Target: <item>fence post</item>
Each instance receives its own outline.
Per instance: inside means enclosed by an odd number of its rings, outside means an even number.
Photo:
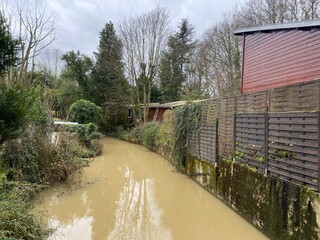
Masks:
[[[237,108],[237,97],[234,97],[234,103],[233,118],[233,160],[235,160],[236,150],[236,124]]]
[[[269,123],[268,119],[269,121],[269,115],[267,111],[264,115],[265,115],[265,144],[264,148],[265,152],[265,173],[267,176],[268,172],[268,131]]]
[[[201,122],[201,126],[199,130],[198,131],[197,137],[198,149],[198,159],[201,159],[201,149],[200,148],[201,146],[200,139],[201,141],[200,136],[200,132],[202,127],[202,123]]]
[[[318,81],[318,190],[320,193],[320,81]]]
[[[265,115],[265,144],[264,148],[265,152],[265,173],[267,176],[268,172],[268,160],[269,162],[268,155],[268,138],[269,120],[269,114],[270,98],[270,94],[269,90],[266,90],[266,98]]]
[[[318,109],[318,190],[320,193],[320,112]],[[318,85],[320,86],[320,84]],[[320,87],[319,88],[320,91]]]
[[[215,157],[215,167],[219,166],[218,165],[218,157],[219,159],[218,152],[218,118],[216,118],[215,121],[215,153],[214,151]]]

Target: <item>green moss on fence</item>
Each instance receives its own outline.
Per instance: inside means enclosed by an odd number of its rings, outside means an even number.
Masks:
[[[134,129],[122,138],[137,143],[142,143],[151,149],[159,153],[176,165],[181,170],[190,176],[201,185],[236,211],[248,221],[255,226],[271,239],[287,239],[291,240],[300,239],[319,239],[320,203],[319,194],[308,188],[287,182],[271,176],[267,176],[253,168],[243,164],[237,163],[227,159],[219,159],[217,167],[212,163],[189,156],[188,151],[187,138],[190,133],[199,129],[199,126],[190,126],[195,119],[200,119],[201,108],[190,105],[180,109],[179,113],[173,114],[173,121],[164,123],[159,125],[153,124],[144,127],[149,130],[144,131],[145,137],[141,137],[142,129]],[[151,139],[152,141],[142,141],[142,139]],[[181,124],[186,121],[190,125]],[[196,116],[191,117],[193,113],[197,113]]]

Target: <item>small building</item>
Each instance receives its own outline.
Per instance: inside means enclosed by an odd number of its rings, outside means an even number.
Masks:
[[[320,20],[311,20],[292,23],[277,24],[246,28],[235,31],[235,35],[243,36],[242,70],[241,85],[241,94],[246,94],[262,90],[264,90],[296,83],[320,79]]]
[[[177,107],[184,105],[187,101],[175,101],[177,102],[162,103],[164,104],[154,103],[150,103],[149,108],[148,121],[162,121],[163,117],[163,114],[168,110],[172,110]]]

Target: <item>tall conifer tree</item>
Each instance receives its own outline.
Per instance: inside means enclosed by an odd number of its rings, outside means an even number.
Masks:
[[[190,63],[191,55],[196,46],[196,42],[193,38],[194,32],[194,27],[190,24],[188,19],[182,19],[180,26],[178,31],[171,36],[168,41],[167,51],[165,52],[161,62],[160,76],[160,80],[162,93],[162,101],[167,102],[180,100],[183,93],[182,90],[182,86],[186,79],[188,64]]]
[[[129,87],[124,75],[124,66],[122,60],[122,44],[116,33],[113,23],[109,21],[105,26],[100,33],[100,40],[97,53],[95,52],[96,63],[92,75],[92,80],[91,93],[92,101],[103,108],[106,112],[110,126],[121,124],[121,119],[124,120],[123,116],[126,105],[128,103],[129,95],[128,91]]]

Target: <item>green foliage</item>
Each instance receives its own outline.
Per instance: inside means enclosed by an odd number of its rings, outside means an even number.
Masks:
[[[27,125],[36,127],[40,127],[45,131],[48,126],[48,114],[44,109],[40,101],[38,94],[32,91],[25,89],[21,87],[10,87],[6,85],[2,84],[0,87],[0,144],[7,140],[16,138],[22,135]]]
[[[106,132],[112,132],[116,131],[116,127],[121,125],[125,127],[126,123],[127,104],[129,101],[129,85],[124,75],[124,68],[122,58],[122,45],[120,40],[116,34],[113,23],[109,22],[105,26],[100,33],[100,40],[98,50],[95,54],[96,61],[91,76],[91,83],[89,87],[90,95],[88,99],[103,108],[103,120],[100,124],[100,129]]]
[[[0,12],[0,64],[0,76],[7,72],[9,67],[13,66],[16,64],[18,57],[17,59],[18,45],[18,41],[14,39],[11,35],[9,31],[9,28],[3,15],[3,12]]]
[[[121,135],[124,137],[121,137],[127,141],[134,143],[138,143],[138,144],[142,142],[140,140],[141,128],[137,127],[133,128],[126,134]]]
[[[10,183],[5,181],[4,179],[0,179],[0,239],[24,239],[28,240],[41,239],[45,238],[48,234],[48,231],[43,230],[41,223],[37,220],[36,215],[29,212],[30,203],[25,199],[29,191],[34,189],[33,185],[22,184],[17,188],[13,188]]]
[[[65,76],[63,74],[60,79],[57,95],[57,109],[60,117],[65,119],[67,116],[68,111],[73,103],[80,99],[82,94],[80,89],[76,81],[71,80]]]
[[[97,123],[100,121],[101,117],[102,109],[98,106],[91,102],[83,99],[81,99],[72,104],[68,112],[68,120],[77,122],[82,124],[93,123]]]
[[[63,181],[67,179],[69,175],[81,166],[81,163],[77,159],[75,146],[77,146],[76,141],[70,136],[65,137],[61,136],[57,144],[53,145],[48,137],[36,134],[39,132],[36,132],[20,139],[12,140],[6,143],[3,150],[2,162],[8,167],[8,178],[12,180],[23,181],[27,181],[33,183],[46,183],[50,184],[56,181]]]
[[[201,105],[197,104],[185,104],[184,106],[180,107],[175,110],[174,125],[174,156],[176,163],[177,167],[181,169],[185,168],[187,155],[188,151],[188,136],[193,134],[197,134],[200,128],[201,122],[201,118],[202,114]]]
[[[100,139],[102,136],[102,134],[98,132],[98,129],[96,124],[90,123],[88,124],[82,124],[66,126],[64,127],[66,131],[71,132],[73,132],[77,134],[77,136],[82,144],[83,144],[87,147],[92,147],[92,140],[96,139]]]
[[[91,97],[87,94],[90,92],[88,92],[90,81],[90,75],[93,67],[93,63],[90,57],[80,53],[79,51],[75,52],[74,51],[70,51],[62,55],[62,61],[63,59],[66,64],[66,68],[62,73],[62,77],[73,83],[75,82],[78,84],[80,92],[82,97],[86,98]]]
[[[180,100],[182,96],[182,84],[187,80],[188,65],[190,62],[192,53],[196,46],[196,42],[193,38],[194,32],[194,28],[187,19],[182,19],[179,29],[176,33],[169,37],[168,44],[168,49],[165,53],[161,61],[160,72],[160,79],[162,94],[162,102],[167,102]]]
[[[156,136],[157,136],[159,128],[159,123],[157,122],[147,122],[142,126],[140,135],[140,139],[143,145],[144,145],[150,149],[154,149],[155,145]]]

